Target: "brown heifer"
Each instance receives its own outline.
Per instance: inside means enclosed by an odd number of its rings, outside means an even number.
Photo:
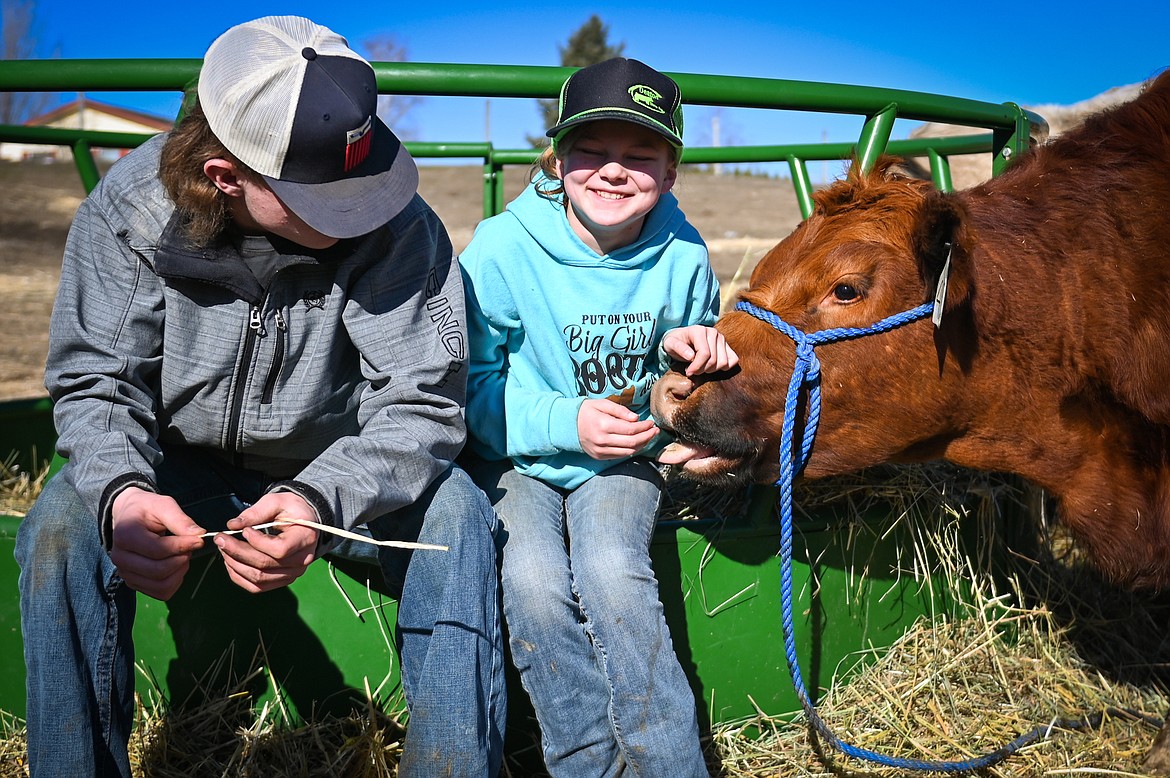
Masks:
[[[884,463],[944,459],[966,467],[1017,473],[1058,497],[1062,517],[1102,571],[1122,585],[1141,589],[1170,590],[1170,71],[1151,82],[1137,99],[1090,118],[1078,129],[1028,153],[1007,173],[977,187],[948,195],[892,173],[888,159],[867,175],[856,171],[815,196],[815,212],[761,260],[741,298],[805,333],[841,327],[861,327],[931,301],[949,249],[951,268],[941,322],[936,329],[929,317],[887,332],[818,346],[822,410],[819,429],[803,476],[816,479]],[[717,325],[741,357],[734,374],[693,381],[673,371],[662,378],[654,390],[654,415],[680,439],[662,457],[698,479],[728,482],[771,482],[777,478],[780,430],[795,351],[793,340],[751,314],[727,311]]]

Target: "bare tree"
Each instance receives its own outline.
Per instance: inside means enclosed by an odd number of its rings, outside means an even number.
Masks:
[[[0,0],[0,37],[2,41],[1,60],[29,59],[43,56],[36,17],[36,0]],[[53,101],[53,96],[45,93],[17,92],[0,92],[0,124],[19,124],[45,111]]]
[[[418,105],[423,101],[423,97],[418,95],[380,95],[378,103],[378,116],[402,139],[412,139],[416,134],[414,126],[408,115]],[[391,34],[378,34],[363,39],[361,43],[369,60],[377,62],[409,62],[407,49]]]

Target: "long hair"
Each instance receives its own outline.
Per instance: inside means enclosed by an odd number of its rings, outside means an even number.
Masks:
[[[550,143],[542,152],[532,165],[529,172],[529,181],[535,181],[539,174],[544,173],[545,179],[537,188],[537,193],[544,197],[551,198],[564,194],[564,186],[556,171],[557,152]],[[570,136],[574,134],[571,130],[558,144],[558,148],[562,156],[566,154],[572,143]]]
[[[197,101],[168,135],[161,153],[159,176],[166,191],[183,218],[185,235],[194,245],[204,247],[211,245],[220,237],[230,222],[227,196],[217,188],[203,170],[204,163],[209,159],[222,158],[234,163],[242,177],[258,176],[230,153],[212,131],[204,113]]]

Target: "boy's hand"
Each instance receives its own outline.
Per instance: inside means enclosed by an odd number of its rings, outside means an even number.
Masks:
[[[273,528],[273,535],[251,528],[256,525],[264,524],[284,518],[294,518],[316,523],[319,519],[311,506],[299,495],[289,492],[269,492],[227,524],[231,530],[244,529],[240,536],[220,534],[215,537],[215,542],[223,557],[230,579],[246,591],[256,593],[287,586],[302,574],[313,560],[319,536],[319,530],[295,524]]]
[[[685,372],[687,376],[728,370],[738,365],[738,356],[727,343],[722,333],[712,327],[701,325],[693,325],[669,330],[663,340],[663,350],[674,359],[689,363]]]
[[[123,580],[131,588],[156,599],[166,601],[178,590],[188,569],[192,553],[204,546],[203,529],[185,514],[174,499],[132,486],[117,495],[112,506],[112,535],[110,556]]]

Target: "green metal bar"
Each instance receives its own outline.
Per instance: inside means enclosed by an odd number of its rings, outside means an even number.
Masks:
[[[492,144],[485,142],[461,143],[443,143],[407,141],[405,145],[412,155],[417,157],[438,158],[476,158],[487,159],[491,157],[494,152]]]
[[[5,142],[70,146],[82,139],[91,147],[108,148],[134,148],[150,138],[152,134],[119,132],[36,126],[12,125],[0,125],[0,141]]]
[[[74,162],[82,181],[84,187],[87,193],[91,192],[96,187],[100,180],[100,173],[98,169],[90,147],[87,141],[79,138],[72,146]]]
[[[689,147],[684,150],[681,161],[685,164],[736,163],[787,161],[792,158],[810,161],[849,159],[856,151],[857,145],[847,143],[819,143],[722,147]],[[83,139],[91,148],[134,148],[153,136],[147,134],[32,126],[0,125],[0,142],[9,142],[71,146]],[[414,156],[421,158],[468,158],[491,159],[499,170],[508,165],[531,165],[540,152],[534,149],[496,149],[489,143],[451,143],[407,142],[406,146]],[[993,135],[988,133],[959,136],[895,140],[888,143],[886,149],[891,154],[907,157],[928,155],[933,152],[942,156],[987,153],[993,152]]]
[[[373,64],[377,78],[379,91],[393,94],[437,96],[467,96],[529,98],[549,98],[558,95],[562,82],[576,69],[560,67],[392,62],[378,62]]]
[[[898,107],[896,103],[891,103],[869,116],[864,124],[858,144],[858,160],[862,171],[868,172],[873,169],[879,156],[884,153],[890,140],[894,123],[898,116]]]
[[[790,144],[769,146],[691,147],[684,149],[681,161],[685,164],[786,161],[791,155],[809,161],[820,161],[849,159],[856,153],[857,145],[850,143],[816,143],[812,144]],[[963,136],[893,140],[888,143],[886,149],[889,153],[905,157],[926,156],[932,148],[947,156],[992,152],[992,133],[983,133]],[[497,159],[505,152],[496,150]]]
[[[993,175],[998,176],[1029,149],[1033,142],[1041,142],[1047,138],[1049,128],[1046,121],[1038,117],[1038,122],[1033,119],[1031,114],[1013,103],[1004,103],[1016,111],[1016,121],[1010,129],[994,128],[995,146],[992,161]]]
[[[51,60],[7,60],[0,63],[0,91],[66,92],[115,91],[182,91],[195,80],[202,64],[202,59],[55,59]]]
[[[502,179],[502,166],[493,162],[490,158],[484,161],[483,170],[484,182],[483,187],[484,191],[483,202],[483,218],[486,219],[500,212],[502,207],[501,203],[502,199],[500,191]]]
[[[923,121],[939,121],[989,129],[1000,128],[1015,132],[1020,108],[1010,104],[993,104],[961,98],[873,87],[748,77],[671,73],[680,86],[688,104],[826,112],[873,116],[895,103],[901,118]],[[0,91],[182,91],[196,79],[201,62],[197,59],[60,59],[52,60],[7,60],[0,63]],[[375,62],[379,90],[390,93],[440,96],[555,97],[571,68],[537,66]],[[1032,124],[1042,120],[1034,114],[1024,112]]]
[[[928,154],[933,183],[940,191],[947,192],[953,191],[953,187],[950,164],[948,158],[940,154],[933,148],[928,150]]]
[[[786,161],[790,168],[798,202],[806,218],[812,211],[811,185],[806,165],[808,161],[848,159],[856,153],[857,145],[845,143],[821,143],[762,146],[714,147],[693,147],[685,149],[681,161],[685,164],[740,163]],[[407,149],[417,158],[484,159],[484,218],[502,212],[504,205],[504,168],[508,165],[532,165],[540,152],[534,149],[496,149],[489,143],[442,143],[406,142]],[[993,150],[993,134],[984,133],[971,135],[889,141],[886,148],[889,153],[905,157],[930,156],[934,184],[944,191],[950,191],[948,156],[966,154],[989,153]],[[65,128],[0,125],[0,141],[73,146],[83,141],[90,147],[113,148],[134,148],[153,136],[148,134],[128,133]],[[80,168],[90,156],[74,156],[87,191],[97,184],[96,165],[87,171]],[[938,173],[940,164],[947,166],[945,174]],[[940,183],[939,175],[945,175],[947,183]]]
[[[813,212],[814,205],[812,195],[813,189],[805,160],[791,154],[787,159],[796,197],[803,217],[807,219]]]
[[[539,149],[497,149],[493,151],[493,161],[503,165],[530,165],[534,163],[541,153]]]
[[[678,82],[687,104],[780,109],[854,114],[869,116],[879,113],[892,103],[898,104],[900,118],[925,121],[945,120],[949,123],[987,128],[1015,126],[1014,110],[1006,106],[953,97],[884,88],[748,77],[676,73],[668,73]],[[556,96],[563,81],[574,69],[564,67],[374,62],[380,92],[442,96],[470,96],[547,98]]]
[[[1014,145],[1015,131],[996,128],[993,132],[994,144],[992,159],[992,171],[994,177],[1007,168],[1015,153]]]
[[[858,144],[806,144],[685,150],[683,163],[788,161],[802,211],[812,213],[811,186],[805,165],[808,160],[858,158],[864,170],[871,169],[882,151],[910,156],[993,152],[993,170],[997,173],[1026,150],[1033,134],[1047,134],[1044,120],[1012,103],[996,105],[958,98],[882,88],[758,78],[672,73],[690,104],[856,114],[868,116]],[[0,91],[187,91],[196,81],[202,62],[198,59],[54,59],[0,61]],[[419,95],[553,98],[573,68],[534,66],[374,62],[379,92]],[[532,163],[536,150],[494,150],[488,143],[406,143],[412,154],[421,157],[485,159],[484,216],[497,214],[503,207],[503,166]],[[150,135],[73,130],[60,128],[0,126],[0,140],[67,145],[85,144],[85,153],[74,156],[87,190],[96,184],[97,168],[87,150],[91,147],[134,148]],[[992,133],[944,139],[889,140],[896,118],[943,122],[990,129]]]
[[[943,156],[951,156],[991,152],[993,136],[989,132],[980,134],[934,138],[928,137],[890,141],[887,145],[887,152],[899,156],[926,156],[932,150]]]

